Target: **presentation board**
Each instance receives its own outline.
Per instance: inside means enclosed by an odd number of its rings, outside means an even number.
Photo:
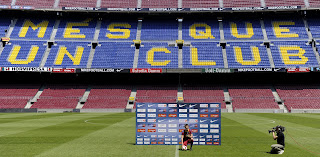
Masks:
[[[136,145],[176,145],[181,144],[181,135],[184,129],[184,125],[189,124],[190,129],[193,135],[194,141],[194,145],[221,145],[221,103],[180,103],[176,104],[172,103],[136,103]]]

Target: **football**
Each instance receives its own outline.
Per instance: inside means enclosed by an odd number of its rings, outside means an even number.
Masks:
[[[187,150],[187,146],[183,145],[182,148],[182,150]]]

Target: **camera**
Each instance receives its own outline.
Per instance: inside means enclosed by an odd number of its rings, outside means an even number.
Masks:
[[[268,130],[269,134],[272,132],[276,132],[278,129],[280,132],[284,132],[285,131],[285,127],[284,127],[280,125],[277,126],[272,128],[272,130]]]

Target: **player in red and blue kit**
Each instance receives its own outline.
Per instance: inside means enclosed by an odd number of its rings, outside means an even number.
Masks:
[[[189,142],[191,145],[190,150],[192,150],[193,142],[193,136],[189,128],[189,125],[187,124],[185,124],[185,129],[182,133],[181,142],[182,140],[182,146],[185,146],[183,145],[187,146]]]

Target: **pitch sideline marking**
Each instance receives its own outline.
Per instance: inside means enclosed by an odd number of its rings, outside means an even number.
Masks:
[[[179,145],[176,145],[175,157],[179,157]]]

